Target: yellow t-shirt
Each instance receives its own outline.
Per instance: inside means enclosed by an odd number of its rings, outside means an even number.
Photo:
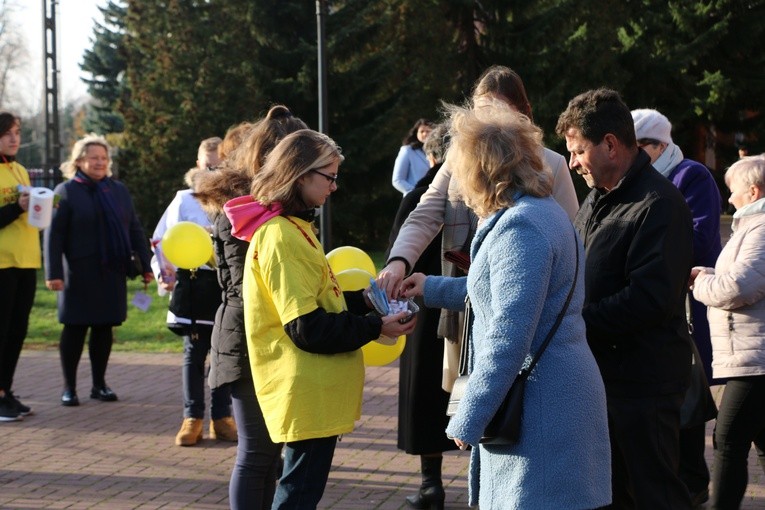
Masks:
[[[19,217],[4,227],[0,228],[0,269],[9,268],[39,268],[41,264],[40,237],[39,230],[29,225],[27,221],[27,213],[23,212]],[[14,161],[9,163],[0,162],[0,208],[18,201],[18,185],[30,186],[30,181],[26,168]]]
[[[283,328],[285,324],[320,307],[329,312],[340,312],[346,309],[344,297],[329,267],[325,255],[308,222],[295,217],[286,218],[279,216],[268,221],[256,231],[251,241],[246,258],[243,282],[244,313],[250,362],[257,395],[271,438],[274,442],[288,442],[344,434],[352,431],[356,420],[360,419],[364,377],[363,357],[360,350],[338,354],[311,354],[296,347]]]

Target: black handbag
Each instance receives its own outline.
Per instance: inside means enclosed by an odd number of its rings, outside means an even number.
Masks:
[[[575,234],[576,265],[573,282],[564,305],[555,322],[539,349],[528,366],[521,370],[494,416],[487,426],[480,441],[483,444],[500,444],[509,445],[516,444],[520,438],[523,409],[523,402],[526,381],[557,330],[567,310],[575,289],[578,277],[579,263],[579,249]],[[456,413],[459,403],[465,391],[469,377],[467,370],[469,344],[472,334],[472,325],[473,313],[469,298],[466,297],[459,375],[454,384],[447,408],[447,415],[452,416]]]
[[[217,279],[216,271],[197,269],[192,270],[178,269],[176,273],[176,282],[172,291],[169,309],[175,316],[192,320],[192,325],[199,320],[213,322],[218,308],[221,303],[221,289]]]
[[[691,337],[690,342],[692,351],[690,384],[684,395],[684,400],[680,412],[680,428],[685,429],[704,424],[708,421],[716,418],[718,410],[709,386],[708,380],[695,342]],[[689,333],[692,337],[693,329],[693,320],[691,310],[690,300],[689,296],[686,300],[686,309],[688,321]]]

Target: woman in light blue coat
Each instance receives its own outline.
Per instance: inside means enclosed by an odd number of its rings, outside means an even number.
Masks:
[[[472,445],[470,476],[470,505],[479,504],[481,509],[594,509],[611,503],[610,459],[605,392],[599,370],[587,344],[581,311],[584,297],[582,246],[567,216],[551,196],[552,177],[541,159],[541,131],[522,115],[488,109],[452,108],[452,144],[448,155],[468,203],[481,220],[471,248],[472,263],[467,277],[457,278],[413,275],[404,282],[405,296],[424,295],[426,306],[460,309],[468,293],[475,314],[470,347],[470,379],[456,414],[452,418],[445,432],[462,448]],[[573,296],[561,324],[527,380],[520,441],[512,445],[479,444],[480,438],[523,366],[527,365],[553,326],[566,301],[577,273],[577,250],[580,263]]]
[[[426,119],[419,119],[409,131],[403,142],[394,164],[392,179],[393,186],[404,195],[411,191],[430,169],[430,164],[422,148],[425,141],[434,126],[432,122]]]

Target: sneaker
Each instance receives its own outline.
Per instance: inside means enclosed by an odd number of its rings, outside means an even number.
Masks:
[[[238,433],[236,424],[233,418],[231,416],[210,421],[210,438],[225,441],[234,442],[238,442]]]
[[[21,402],[19,400],[11,391],[7,391],[6,394],[7,398],[14,404],[17,410],[21,416],[27,416],[33,413],[30,407],[25,405]]]
[[[16,408],[16,406],[6,393],[6,396],[0,397],[0,422],[5,422],[18,421],[23,419],[23,417]]]
[[[201,418],[185,418],[182,423],[182,425],[175,439],[175,444],[179,446],[192,446],[194,445],[203,438],[203,426]]]

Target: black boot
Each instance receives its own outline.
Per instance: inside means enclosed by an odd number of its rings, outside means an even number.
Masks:
[[[422,456],[421,458],[422,484],[417,494],[406,497],[406,501],[409,507],[422,510],[444,510],[445,494],[441,478],[442,456]]]

